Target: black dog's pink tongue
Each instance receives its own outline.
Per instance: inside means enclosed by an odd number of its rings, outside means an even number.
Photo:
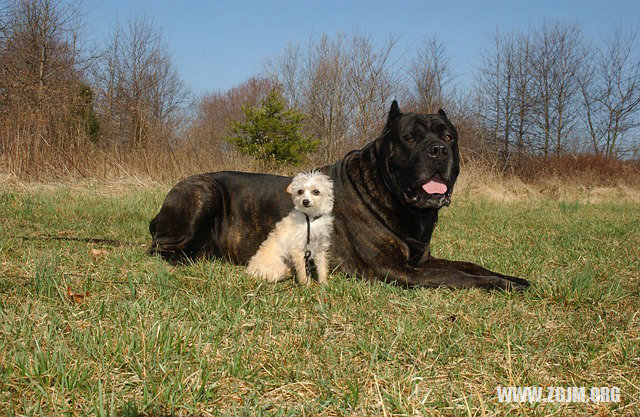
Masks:
[[[437,172],[429,181],[422,186],[423,190],[429,194],[445,194],[447,191],[447,187],[442,180],[441,176]]]

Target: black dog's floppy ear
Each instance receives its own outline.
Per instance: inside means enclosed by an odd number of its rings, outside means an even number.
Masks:
[[[396,100],[394,100],[391,105],[390,111],[389,112],[387,121],[385,125],[385,130],[388,130],[397,119],[399,119],[402,114],[399,108],[398,104]]]
[[[448,120],[448,118],[445,112],[443,111],[445,110],[439,109],[437,114],[444,118],[446,120]]]

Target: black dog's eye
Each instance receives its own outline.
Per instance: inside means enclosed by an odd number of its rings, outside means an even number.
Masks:
[[[297,194],[300,195],[302,195],[303,194],[303,190],[301,189],[299,190],[298,190]]]
[[[317,196],[318,195],[320,194],[320,191],[316,189],[314,189],[313,192],[313,194]]]
[[[445,136],[444,134],[443,140],[447,141],[448,142],[452,141],[453,139],[453,137],[451,135],[447,134]]]
[[[415,140],[412,136],[408,135],[407,135],[403,137],[404,141],[408,144],[411,145],[415,144]]]

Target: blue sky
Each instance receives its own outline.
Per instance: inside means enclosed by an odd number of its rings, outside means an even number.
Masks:
[[[306,44],[310,37],[356,30],[380,42],[395,34],[400,38],[399,51],[410,51],[426,39],[435,35],[446,43],[457,82],[463,86],[470,86],[471,74],[481,52],[489,46],[488,36],[498,28],[502,31],[521,30],[537,26],[546,19],[580,23],[586,37],[594,41],[606,36],[618,25],[638,27],[640,23],[640,4],[637,0],[611,1],[458,1],[454,0],[426,1],[257,1],[85,0],[84,5],[91,30],[99,41],[107,36],[116,19],[124,22],[131,16],[143,14],[153,18],[165,31],[166,38],[181,76],[196,94],[227,89],[260,72],[264,58],[277,56],[288,42]]]

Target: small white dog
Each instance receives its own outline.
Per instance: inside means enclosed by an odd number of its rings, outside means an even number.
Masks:
[[[298,283],[308,285],[309,281],[307,266],[308,259],[312,258],[315,264],[320,284],[326,284],[328,275],[328,252],[332,230],[333,187],[331,179],[326,175],[315,171],[296,175],[286,190],[293,198],[294,208],[289,215],[279,221],[255,254],[250,260],[247,269],[247,273],[264,278],[270,282],[276,282],[285,278],[289,274],[291,264],[296,272]]]

